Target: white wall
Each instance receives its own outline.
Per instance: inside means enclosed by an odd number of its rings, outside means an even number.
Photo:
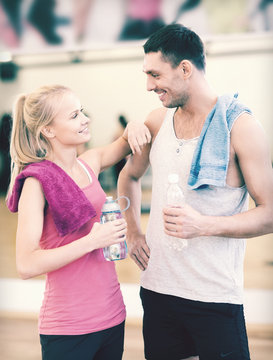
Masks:
[[[142,70],[142,62],[143,58],[142,43],[135,43],[103,49],[85,51],[78,54],[84,60],[80,63],[70,63],[75,54],[67,52],[51,53],[46,53],[38,55],[17,55],[14,60],[22,67],[15,82],[6,83],[0,82],[0,115],[6,111],[10,111],[15,96],[21,92],[28,92],[44,84],[59,83],[70,86],[80,97],[84,108],[93,120],[92,127],[93,136],[92,144],[97,145],[104,144],[111,140],[116,128],[118,115],[122,113],[130,120],[134,119],[142,121],[152,109],[161,105],[156,95],[146,91],[146,80]],[[271,138],[272,130],[272,112],[273,74],[272,70],[273,58],[273,34],[262,35],[244,35],[228,37],[217,37],[205,39],[207,51],[207,79],[219,94],[239,92],[239,98],[252,109],[256,117],[262,124],[271,142],[271,151],[273,155],[273,146]]]
[[[93,142],[95,145],[104,143],[111,140],[117,125],[117,117],[121,113],[127,116],[129,120],[136,119],[143,120],[149,111],[155,107],[160,105],[156,97],[146,92],[145,87],[145,79],[142,69],[142,51],[139,46],[137,57],[135,49],[131,49],[129,56],[130,60],[124,60],[123,49],[107,50],[100,52],[90,52],[89,57],[94,63],[85,62],[78,64],[69,63],[66,58],[63,62],[58,65],[58,62],[62,61],[62,54],[56,54],[40,56],[17,57],[17,62],[22,64],[22,70],[19,71],[17,81],[9,83],[0,83],[0,114],[5,111],[10,111],[13,102],[16,95],[21,92],[29,92],[38,87],[45,84],[60,83],[71,87],[79,96],[86,111],[93,118],[92,129],[94,136]],[[43,62],[53,62],[53,65],[43,64]],[[118,56],[118,60],[114,59]]]
[[[0,291],[2,295],[0,299],[0,312],[14,313],[19,314],[34,315],[37,317],[42,302],[45,285],[45,281],[37,279],[33,280],[23,281],[20,279],[0,278]],[[245,316],[247,324],[273,324],[273,311],[271,306],[273,299],[273,291],[266,289],[244,289],[244,306]],[[139,285],[130,283],[121,283],[121,289],[126,307],[127,315],[127,319],[142,319],[143,311],[139,295]],[[256,306],[258,302],[260,306]]]

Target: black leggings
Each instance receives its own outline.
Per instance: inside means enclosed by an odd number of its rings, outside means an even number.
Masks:
[[[125,322],[121,323],[121,324],[108,329],[92,333],[80,335],[40,335],[40,340],[42,351],[42,359],[45,360],[121,360],[122,358],[124,343],[124,328]]]

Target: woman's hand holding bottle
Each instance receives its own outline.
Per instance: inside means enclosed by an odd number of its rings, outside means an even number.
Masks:
[[[123,218],[107,222],[103,224],[96,222],[93,226],[91,231],[88,236],[91,241],[92,250],[96,249],[101,248],[115,244],[120,243],[126,235],[127,231],[127,224],[124,218]]]

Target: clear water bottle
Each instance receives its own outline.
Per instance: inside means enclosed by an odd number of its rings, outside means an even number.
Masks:
[[[185,202],[185,200],[183,192],[180,186],[179,185],[179,178],[178,174],[174,173],[172,173],[168,175],[167,201],[167,205],[171,206],[176,207],[182,206]],[[187,239],[183,239],[172,236],[166,235],[167,237],[167,245],[171,248],[175,250],[180,251],[188,245]]]
[[[102,224],[111,221],[122,218],[122,212],[128,209],[130,205],[130,202],[128,198],[123,196],[119,198],[125,198],[127,201],[127,206],[125,209],[121,210],[118,203],[118,199],[114,200],[112,196],[108,196],[110,197],[106,197],[106,200],[102,208],[102,213],[100,221]],[[125,237],[122,237],[122,241],[119,243],[111,245],[107,247],[103,248],[103,252],[104,256],[107,261],[112,261],[125,259],[127,255],[127,247]]]

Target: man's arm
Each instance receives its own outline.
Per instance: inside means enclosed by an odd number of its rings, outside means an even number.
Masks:
[[[133,260],[134,260],[141,270],[145,270],[148,264],[150,251],[146,243],[145,236],[142,232],[141,227],[141,178],[149,166],[149,161],[150,143],[142,149],[142,154],[136,154],[131,156],[120,173],[118,180],[118,196],[127,196],[130,200],[130,207],[124,214],[127,224],[127,241],[129,252]],[[120,201],[122,204],[122,199]]]
[[[249,193],[255,203],[255,208],[249,210],[245,212],[231,216],[203,216],[187,205],[181,209],[164,209],[164,213],[165,229],[167,234],[171,235],[176,232],[175,236],[190,238],[198,236],[219,236],[239,238],[249,238],[273,232],[273,175],[269,149],[264,132],[259,123],[255,121],[253,117],[247,114],[243,114],[238,118],[233,127],[231,134],[231,144],[237,157],[239,166]]]
[[[122,170],[119,175],[118,184],[118,190],[119,196],[123,195],[128,197],[131,203],[129,208],[125,213],[125,218],[127,222],[127,241],[130,255],[142,271],[145,270],[148,264],[150,252],[146,242],[145,236],[142,232],[141,227],[141,177],[143,176],[149,165],[149,156],[151,147],[151,143],[144,146],[141,154],[138,153],[131,156]],[[146,126],[149,128],[152,138],[152,142],[153,142],[164,118],[166,113],[166,108],[159,108],[150,113],[145,122]]]
[[[273,232],[273,174],[268,143],[263,129],[259,123],[250,114],[243,114],[238,118],[233,127],[231,134],[231,142],[238,160],[239,166],[249,193],[255,204],[255,208],[243,213],[230,217],[227,224],[218,224],[214,231],[219,231],[225,235],[238,238],[247,237],[253,237]]]

